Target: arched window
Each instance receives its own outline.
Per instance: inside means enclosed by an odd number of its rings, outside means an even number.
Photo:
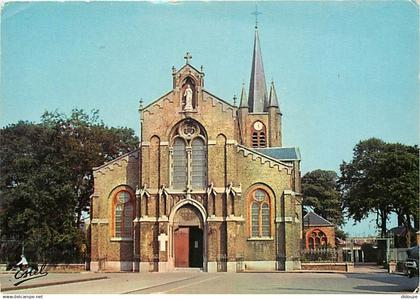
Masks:
[[[257,189],[251,192],[250,205],[251,215],[250,216],[251,237],[270,237],[271,235],[270,207],[270,201],[268,193],[262,189]]]
[[[197,190],[201,190],[207,188],[207,156],[206,135],[203,128],[199,124],[192,120],[186,120],[175,127],[174,137],[172,137],[172,161],[171,184],[174,189],[182,189],[191,188]]]
[[[174,188],[179,189],[185,188],[187,184],[187,165],[186,150],[186,146],[184,140],[180,138],[176,138],[173,147],[173,184]]]
[[[200,138],[195,138],[192,142],[192,160],[191,164],[192,170],[192,188],[198,188],[202,189],[206,187],[206,171],[207,167],[206,158],[206,151],[204,141]]]
[[[264,124],[260,121],[255,121],[257,122],[254,122],[252,127],[251,130],[251,141],[252,147],[265,147],[267,146],[266,137],[266,128]]]
[[[316,249],[323,248],[327,247],[327,238],[325,234],[325,233],[318,229],[315,229],[307,235],[307,245],[308,249]]]
[[[121,191],[116,194],[114,201],[114,237],[132,237],[132,223],[134,218],[133,199],[129,192],[125,191]]]

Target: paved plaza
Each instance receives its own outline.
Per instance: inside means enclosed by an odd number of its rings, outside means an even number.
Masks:
[[[418,285],[418,278],[409,278],[405,276],[396,274],[389,274],[380,269],[359,268],[355,273],[216,273],[190,272],[152,273],[72,273],[67,274],[51,273],[46,276],[23,283],[18,287],[28,287],[24,289],[13,289],[13,275],[1,274],[0,279],[2,286],[2,291],[6,294],[99,294],[103,293],[112,294],[256,294],[317,294],[342,293],[346,294],[387,293],[412,293]],[[53,284],[48,286],[34,287],[44,284]]]

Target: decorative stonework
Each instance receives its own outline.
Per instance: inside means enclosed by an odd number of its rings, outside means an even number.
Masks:
[[[153,108],[162,109],[163,109],[165,101],[169,103],[173,103],[172,95],[171,97],[170,94],[174,92],[172,91],[168,92],[166,94],[159,98],[154,101],[153,101],[142,109],[142,113],[147,112],[150,114],[154,114],[153,109]]]
[[[120,168],[125,166],[126,165],[134,159],[134,160],[138,161],[139,157],[139,149],[137,149],[133,151],[125,154],[113,160],[93,169],[94,177],[100,174],[104,175],[107,172],[112,171],[116,168]]]
[[[216,105],[220,105],[222,113],[223,112],[227,112],[228,110],[232,113],[232,117],[235,119],[236,119],[237,109],[235,106],[233,106],[229,103],[213,95],[207,91],[204,92],[208,95],[207,96],[203,96],[203,101],[211,102],[213,107],[216,107]]]
[[[180,136],[188,140],[190,140],[199,135],[200,133],[200,129],[196,123],[196,122],[186,119],[183,123],[182,122],[179,126],[178,131],[179,136]]]
[[[240,196],[242,192],[242,188],[240,184],[238,187],[234,187],[232,182],[225,188],[225,192],[227,195],[231,194],[235,197],[236,196]]]

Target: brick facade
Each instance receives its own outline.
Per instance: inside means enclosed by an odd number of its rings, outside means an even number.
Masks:
[[[138,271],[172,271],[176,264],[178,247],[182,247],[176,236],[179,227],[197,228],[199,240],[189,244],[190,262],[195,251],[199,250],[201,267],[205,271],[236,271],[239,259],[245,269],[269,269],[292,270],[300,267],[298,260],[302,236],[302,209],[301,204],[299,159],[277,159],[261,153],[251,147],[249,134],[252,124],[258,120],[266,127],[269,146],[281,147],[281,114],[278,107],[270,107],[268,112],[249,113],[248,109],[236,107],[217,97],[204,89],[204,73],[187,63],[179,70],[173,70],[173,89],[147,106],[139,108],[141,139],[139,149],[94,169],[95,191],[92,198],[91,253],[91,270]],[[134,211],[132,233],[128,236],[116,237],[115,195],[120,189],[133,197]],[[269,210],[264,216],[255,214],[254,223],[266,223],[259,229],[263,236],[252,236],[250,193],[263,189],[268,198]],[[176,150],[174,141],[177,137],[187,141],[185,171],[187,175],[186,188],[176,188]],[[200,187],[194,186],[194,169],[200,169],[194,162],[194,149],[189,142],[200,137],[204,143],[205,184]],[[188,83],[193,91],[191,109],[187,109],[185,91]]]

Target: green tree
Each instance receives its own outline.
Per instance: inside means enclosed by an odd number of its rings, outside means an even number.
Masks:
[[[329,221],[335,224],[337,228],[343,224],[344,224],[343,210],[340,195],[337,186],[338,177],[336,172],[328,170],[321,170],[319,169],[306,173],[302,178],[303,205],[312,208],[314,212],[320,215]],[[343,237],[343,234],[339,235]]]
[[[97,110],[89,114],[75,109],[69,117],[57,112],[43,114],[41,123],[18,122],[0,130],[0,187],[2,212],[0,212],[1,238],[6,239],[17,239],[25,244],[25,250],[32,259],[52,261],[71,261],[79,254],[78,250],[84,241],[84,237],[79,228],[82,211],[89,211],[89,197],[93,190],[92,168],[136,148],[138,140],[131,129],[121,128],[108,128],[99,120]],[[20,253],[16,251],[14,259]]]
[[[397,143],[395,144],[388,144],[386,153],[385,154],[387,163],[384,170],[388,179],[388,189],[389,195],[393,200],[393,211],[398,215],[399,223],[403,225],[407,230],[406,239],[406,245],[407,247],[411,246],[412,241],[412,231],[419,229],[418,223],[419,207],[419,159],[417,146],[408,146]]]
[[[386,222],[391,212],[396,212],[404,221],[404,225],[410,229],[418,223],[418,210],[419,200],[418,196],[419,182],[418,171],[419,163],[417,146],[411,146],[394,143],[388,143],[376,138],[359,142],[354,148],[352,161],[348,163],[344,162],[340,165],[341,173],[340,184],[344,205],[350,215],[356,222],[365,218],[371,213],[375,213],[377,217],[377,225],[383,238],[386,234],[387,230]]]
[[[56,111],[54,112],[46,112],[42,117],[43,124],[58,133],[54,141],[58,146],[59,150],[64,158],[58,163],[62,163],[65,168],[69,170],[68,178],[73,184],[77,198],[76,212],[77,214],[77,225],[79,225],[82,213],[89,210],[90,195],[93,193],[93,183],[92,168],[99,166],[106,162],[114,159],[123,154],[131,151],[137,148],[139,142],[132,129],[126,128],[110,128],[104,125],[99,119],[98,111],[95,110],[88,114],[81,110],[74,109],[69,117]]]

